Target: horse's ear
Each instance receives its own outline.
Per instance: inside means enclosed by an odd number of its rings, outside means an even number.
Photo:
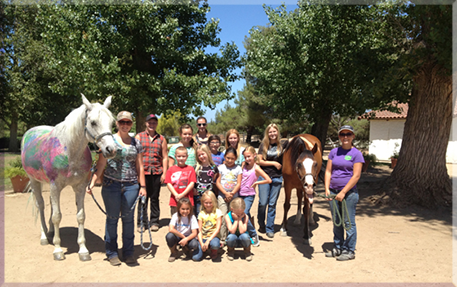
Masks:
[[[318,150],[318,146],[316,142],[313,147],[312,152],[314,155]]]
[[[108,107],[112,104],[111,103],[112,96],[111,96],[107,97],[107,98],[104,103],[104,107],[106,108],[110,108]]]
[[[85,105],[88,110],[90,110],[92,106],[92,105],[82,93],[81,92],[83,104]]]

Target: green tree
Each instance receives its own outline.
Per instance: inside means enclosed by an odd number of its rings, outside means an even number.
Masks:
[[[179,129],[181,125],[179,121],[181,117],[181,115],[179,111],[177,111],[173,113],[168,115],[162,115],[160,119],[159,118],[159,123],[157,128],[157,132],[167,137],[175,136],[179,136]]]
[[[93,99],[113,95],[113,109],[123,109],[132,111],[137,115],[138,123],[143,122],[144,115],[154,106],[154,113],[167,115],[179,109],[182,116],[203,114],[201,104],[211,108],[217,103],[232,96],[227,82],[237,80],[235,69],[240,66],[239,53],[235,44],[221,44],[217,35],[220,31],[217,19],[206,19],[206,13],[211,9],[206,1],[188,1],[182,5],[173,5],[174,1],[163,1],[164,4],[153,1],[137,1],[124,5],[85,5],[63,4],[46,6],[39,10],[36,22],[43,27],[43,39],[51,52],[47,60],[50,67],[59,72],[58,77],[50,84],[52,91],[60,94],[77,95],[82,92],[89,98]],[[204,52],[209,46],[220,47],[220,54]]]
[[[309,4],[303,1],[295,11],[287,12],[284,5],[276,9],[264,6],[272,27],[257,27],[250,30],[250,39],[246,54],[246,71],[252,78],[255,88],[263,97],[266,104],[273,107],[277,117],[287,119],[292,117],[295,122],[307,122],[312,124],[311,133],[317,136],[324,143],[332,114],[338,114],[344,116],[361,114],[369,106],[378,106],[391,101],[394,95],[368,96],[369,83],[374,79],[377,71],[391,65],[392,59],[386,59],[383,43],[375,43],[371,40],[374,28],[380,28],[381,23],[367,20],[374,15],[374,9],[368,6],[330,5]],[[375,52],[382,49],[368,62],[362,61],[367,54]],[[373,66],[378,69],[369,69]]]

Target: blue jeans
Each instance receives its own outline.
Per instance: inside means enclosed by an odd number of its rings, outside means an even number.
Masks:
[[[348,211],[348,215],[351,222],[351,226],[349,230],[346,231],[346,239],[344,239],[344,233],[345,231],[344,226],[348,226],[349,222],[346,216],[344,217],[344,221],[342,225],[338,226],[333,225],[334,241],[334,247],[337,249],[346,250],[354,252],[355,250],[357,238],[357,232],[355,220],[356,208],[357,203],[359,199],[359,196],[356,188],[352,188],[345,196],[345,198]],[[333,201],[329,201],[330,207],[332,214],[332,218],[336,221],[337,225],[339,222],[339,218],[334,219],[338,214],[334,214],[333,207],[337,203],[340,214],[342,214],[342,203],[335,200],[331,200]],[[337,195],[341,190],[330,189],[331,194]]]
[[[273,183],[267,184],[263,184],[258,186],[259,192],[258,219],[259,228],[265,229],[267,233],[268,232],[274,232],[274,223],[276,212],[276,206],[282,184],[283,180],[282,176],[278,178],[271,178]],[[266,225],[265,222],[265,217],[267,205],[268,205],[268,211]],[[260,176],[259,181],[265,180]]]
[[[106,254],[109,259],[118,256],[117,232],[118,228],[119,214],[123,215],[122,220],[122,243],[123,241],[122,252],[124,258],[133,255],[134,251],[134,211],[131,210],[139,193],[139,185],[133,182],[125,183],[105,178],[103,181],[103,186],[101,191],[107,214],[105,229],[105,244]]]
[[[194,202],[194,214],[197,219],[198,217],[198,215],[200,211],[201,207],[201,195],[195,195],[193,196]]]
[[[235,234],[228,234],[226,242],[228,247],[242,247],[246,248],[250,246],[251,244],[250,236],[246,233],[243,233],[238,236]]]
[[[216,237],[211,240],[209,245],[209,249],[214,250],[218,250],[220,247],[220,239],[217,237]],[[199,261],[202,260],[203,256],[203,252],[200,244],[198,244],[198,250],[197,254],[193,255],[192,259],[195,261]],[[204,244],[207,240],[208,239],[203,239],[203,242]]]
[[[258,234],[257,233],[251,221],[251,219],[250,210],[253,204],[255,197],[255,195],[251,195],[249,196],[238,196],[242,198],[243,198],[244,201],[246,206],[245,210],[245,214],[248,216],[249,220],[247,228],[247,232],[248,232],[250,237],[254,237]]]
[[[170,232],[166,234],[166,240],[168,247],[172,248],[174,246],[178,244],[181,239],[181,238]],[[197,255],[198,254],[199,244],[198,240],[195,238],[194,238],[190,240],[187,245],[192,252],[193,252],[193,256]]]

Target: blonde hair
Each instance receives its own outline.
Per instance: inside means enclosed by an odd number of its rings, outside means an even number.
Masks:
[[[201,144],[203,145],[198,146],[196,150],[196,156],[197,164],[195,169],[196,173],[201,167],[202,163],[199,158],[198,153],[200,151],[205,152],[207,155],[208,161],[210,165],[211,166],[215,166],[215,164],[212,158],[211,152],[209,148],[206,144]]]
[[[278,133],[277,140],[277,156],[280,156],[283,151],[283,148],[281,144],[281,136],[279,127],[275,124],[273,123],[269,125],[268,125],[264,133],[264,137],[262,141],[263,147],[263,148],[261,152],[264,161],[267,157],[267,153],[270,146],[271,145],[269,136],[268,134],[271,128],[272,128],[276,129]]]
[[[237,210],[242,210],[244,211],[246,207],[246,205],[244,201],[241,197],[236,197],[236,198],[232,200],[230,204],[230,208],[232,211]]]
[[[229,129],[231,130],[227,131],[225,139],[225,146],[227,150],[230,146],[231,146],[228,139],[231,134],[236,134],[238,138],[238,140],[237,144],[235,148],[237,152],[238,156],[242,153],[240,153],[241,148],[241,144],[240,142],[241,140],[239,132],[235,129]]]
[[[248,146],[248,148],[247,146],[243,152],[243,156],[245,152],[249,152],[253,154],[254,156],[254,162],[257,163],[258,163],[258,159],[256,155],[256,151],[254,147],[252,146]]]
[[[213,204],[213,208],[211,211],[211,213],[215,213],[218,205],[217,204],[217,200],[215,195],[213,191],[208,190],[204,192],[201,197],[201,202],[202,208],[200,209],[206,213],[207,213],[203,203],[205,200],[209,198],[212,202]]]

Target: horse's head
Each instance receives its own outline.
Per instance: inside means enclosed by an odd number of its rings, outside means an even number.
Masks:
[[[112,114],[108,109],[111,103],[111,95],[106,99],[103,105],[96,103],[93,104],[88,101],[85,96],[81,94],[82,96],[82,100],[86,108],[86,114],[84,124],[85,135],[88,140],[95,143],[101,150],[104,157],[108,159],[113,158],[116,154],[116,147],[112,133],[112,129],[114,118]]]
[[[306,149],[302,151],[298,158],[296,162],[295,168],[298,176],[301,182],[302,182],[303,188],[310,202],[313,203],[314,186],[315,186],[317,182],[317,178],[319,171],[318,162],[314,156],[318,150],[318,146],[316,143],[311,151]]]

